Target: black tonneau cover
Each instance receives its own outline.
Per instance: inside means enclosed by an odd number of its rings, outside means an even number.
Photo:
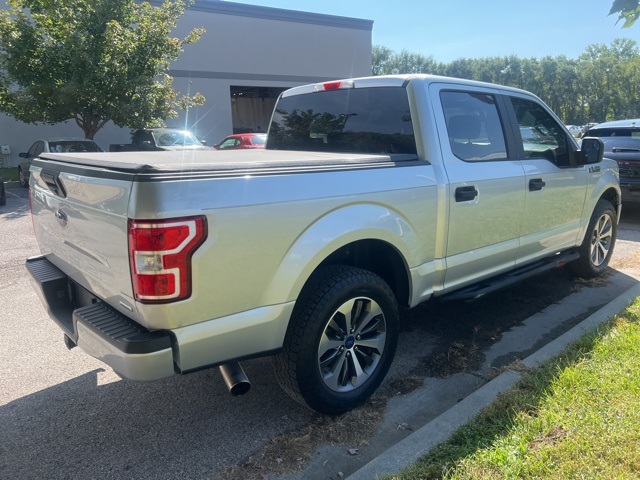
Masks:
[[[42,153],[40,158],[50,161],[67,163],[79,166],[102,168],[122,172],[140,174],[191,172],[218,172],[316,167],[345,167],[359,165],[393,163],[410,160],[418,160],[416,155],[390,155],[344,154],[317,152],[307,152],[267,150],[243,150],[230,152],[212,151],[187,151],[78,153]]]

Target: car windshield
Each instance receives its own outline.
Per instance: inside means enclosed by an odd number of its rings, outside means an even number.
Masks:
[[[162,147],[175,146],[190,146],[199,145],[203,144],[189,131],[164,131],[156,133],[157,137],[157,145]]]
[[[266,141],[266,134],[261,134],[263,135],[259,135],[253,136],[251,140],[254,145],[264,145]]]
[[[278,150],[298,150],[382,154],[416,154],[416,145],[406,89],[399,87],[377,87],[375,88],[357,88],[310,93],[283,97],[276,106],[269,132],[269,136],[266,148]]]
[[[82,152],[101,152],[103,151],[95,142],[91,141],[54,141],[49,143],[49,151],[57,153]]]

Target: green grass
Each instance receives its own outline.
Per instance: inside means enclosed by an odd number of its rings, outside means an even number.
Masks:
[[[14,181],[18,181],[19,179],[17,166],[13,168],[0,168],[0,174],[2,175],[4,182]]]
[[[596,332],[587,335],[571,346],[561,355],[539,368],[529,372],[517,386],[499,397],[497,401],[459,431],[447,442],[435,448],[423,459],[393,479],[399,480],[458,479],[623,479],[640,478],[640,298],[635,303]]]

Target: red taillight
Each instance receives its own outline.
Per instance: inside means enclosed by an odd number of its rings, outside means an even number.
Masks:
[[[323,86],[325,91],[336,90],[340,89],[342,82],[338,81],[336,82],[328,82],[323,84]]]
[[[343,89],[348,89],[356,87],[352,80],[343,80],[341,81],[337,81],[327,82],[315,85],[314,91],[318,92],[323,91],[329,91]]]
[[[158,303],[182,300],[190,297],[192,291],[191,270],[191,257],[207,236],[206,216],[198,216],[177,219],[145,221],[129,220],[128,228],[129,240],[129,251],[134,294],[137,301],[144,303]]]

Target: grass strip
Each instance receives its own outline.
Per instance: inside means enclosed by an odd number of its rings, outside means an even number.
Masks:
[[[18,181],[19,180],[19,176],[17,167],[13,167],[15,168],[0,168],[0,174],[2,177],[4,182],[14,181]]]
[[[640,478],[640,298],[632,305],[598,329],[571,345],[560,355],[524,375],[523,379],[513,388],[506,392],[472,421],[460,429],[446,442],[436,447],[418,462],[392,479],[397,480],[458,479],[567,479],[598,478],[617,479]]]

